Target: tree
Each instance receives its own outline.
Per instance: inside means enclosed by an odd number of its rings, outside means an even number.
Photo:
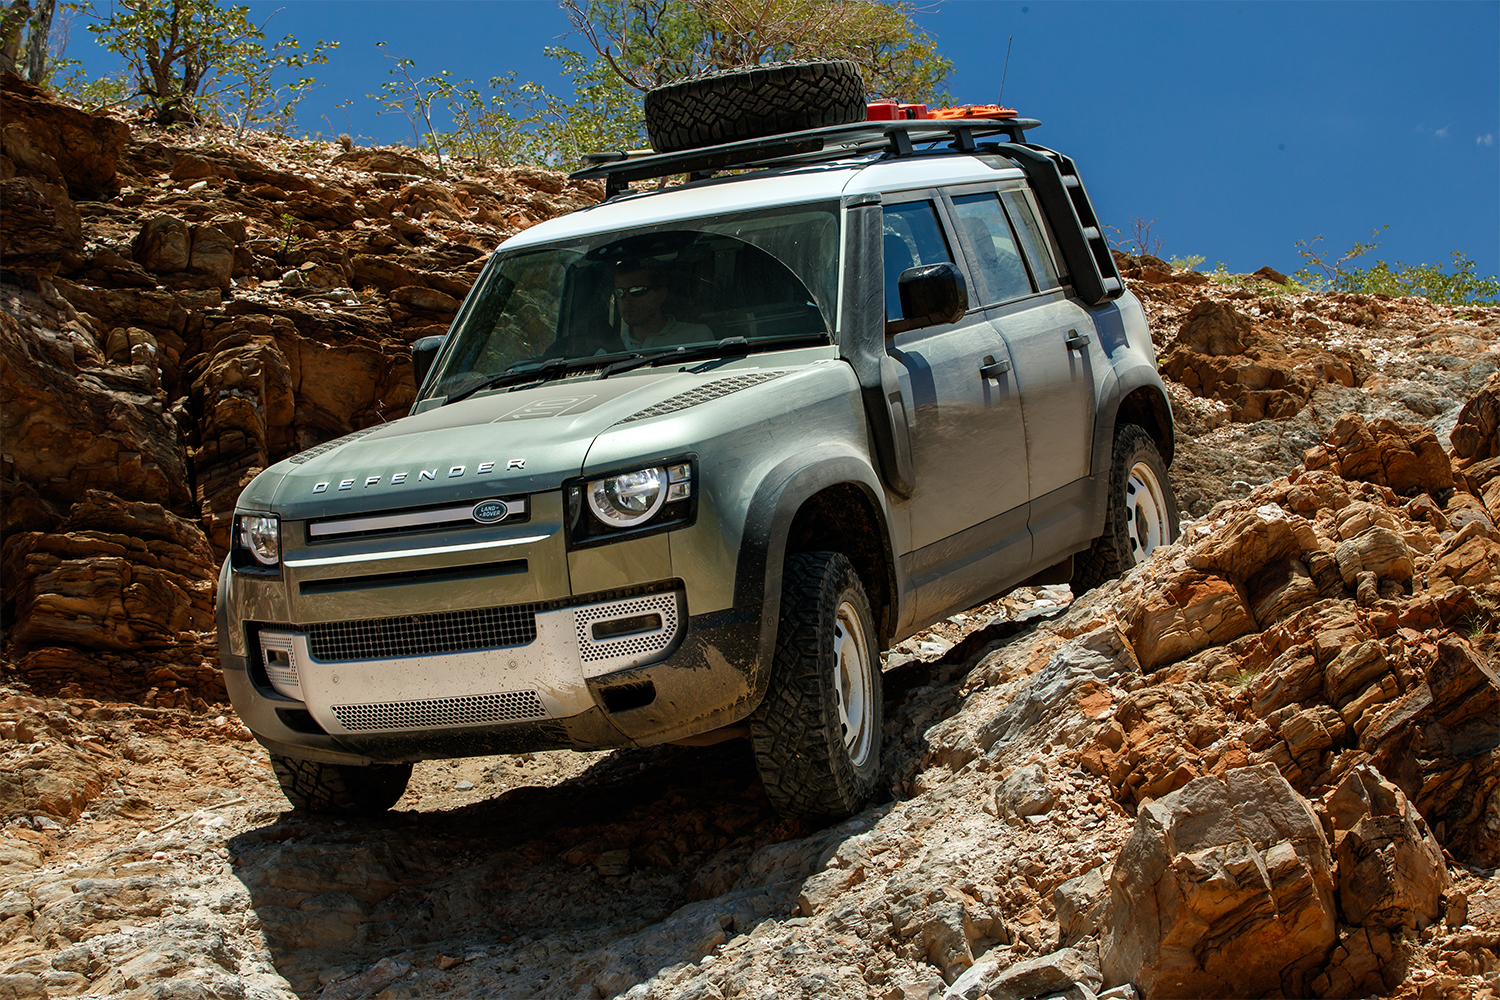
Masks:
[[[224,117],[240,131],[256,122],[286,123],[295,105],[315,82],[310,77],[277,86],[272,80],[273,73],[325,63],[338,42],[319,41],[307,54],[290,34],[270,47],[263,46],[265,21],[258,25],[250,19],[248,6],[222,8],[210,0],[115,0],[107,18],[95,8],[93,0],[80,0],[72,6],[94,22],[87,26],[105,48],[125,58],[134,78],[135,94],[146,98],[159,123],[196,122],[206,112]]]
[[[947,104],[951,99],[944,88],[953,64],[937,52],[935,41],[912,22],[917,8],[906,0],[886,3],[873,0],[563,0],[571,21],[598,55],[626,85],[642,91],[704,72],[790,59],[848,58],[860,67],[870,96],[912,103]]]
[[[48,73],[49,37],[56,8],[56,0],[13,0],[0,15],[0,68],[23,75],[32,84],[43,84]]]

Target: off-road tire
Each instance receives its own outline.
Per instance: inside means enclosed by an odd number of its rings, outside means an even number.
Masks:
[[[865,120],[867,114],[864,84],[857,66],[849,60],[784,62],[711,72],[651,90],[644,96],[644,114],[650,144],[659,152],[673,152],[710,145]]]
[[[777,643],[767,695],[751,719],[751,741],[755,762],[768,798],[784,814],[817,820],[840,819],[862,807],[872,794],[879,776],[883,733],[883,712],[877,635],[865,589],[849,560],[841,553],[823,551],[793,555],[786,560]],[[861,668],[868,682],[845,698],[849,706],[862,696],[852,754],[840,716],[840,686],[836,680],[839,650],[852,651],[855,644],[862,646]],[[851,634],[856,624],[863,636]]]
[[[296,810],[314,813],[340,815],[373,815],[386,811],[398,801],[406,789],[412,770],[411,763],[363,766],[340,765],[286,757],[272,754],[271,759],[274,771],[285,796]]]
[[[1144,559],[1156,545],[1169,543],[1178,537],[1180,530],[1178,505],[1170,483],[1166,465],[1149,434],[1136,424],[1122,424],[1117,427],[1114,439],[1104,533],[1094,540],[1090,548],[1075,556],[1072,589],[1076,596],[1120,575]],[[1149,528],[1155,537],[1143,546],[1137,539]]]

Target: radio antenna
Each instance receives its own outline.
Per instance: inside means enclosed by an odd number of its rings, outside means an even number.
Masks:
[[[1002,82],[999,95],[997,98],[997,104],[1003,104],[1003,93],[1006,75],[1008,72],[1008,64],[1014,37],[1013,34],[1009,36],[1007,47],[1007,53],[1002,76]]]

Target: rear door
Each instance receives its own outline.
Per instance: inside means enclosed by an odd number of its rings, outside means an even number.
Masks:
[[[1002,186],[998,197],[1037,291],[1036,295],[1001,305],[988,314],[1009,347],[1015,364],[1025,418],[1028,460],[1032,560],[1038,570],[1052,564],[1090,541],[1093,490],[1090,478],[1098,381],[1110,371],[1092,315],[1069,295],[1069,280],[1031,192],[1021,182]]]
[[[1035,501],[1090,475],[1094,423],[1097,337],[1091,314],[1065,295],[1065,279],[1029,191],[1019,184],[1002,189],[997,195],[1012,238],[1038,291],[1034,296],[998,305],[987,314],[1009,348],[1015,367],[1025,418],[1028,461],[1029,498]]]

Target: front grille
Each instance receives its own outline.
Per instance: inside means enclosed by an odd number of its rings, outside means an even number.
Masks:
[[[449,653],[530,644],[536,637],[535,607],[530,605],[513,606],[378,619],[307,625],[306,630],[311,655],[317,660],[334,662]]]
[[[516,691],[481,695],[414,701],[333,706],[332,710],[341,725],[348,731],[361,731],[438,728],[480,725],[547,718],[546,712],[535,691]]]

